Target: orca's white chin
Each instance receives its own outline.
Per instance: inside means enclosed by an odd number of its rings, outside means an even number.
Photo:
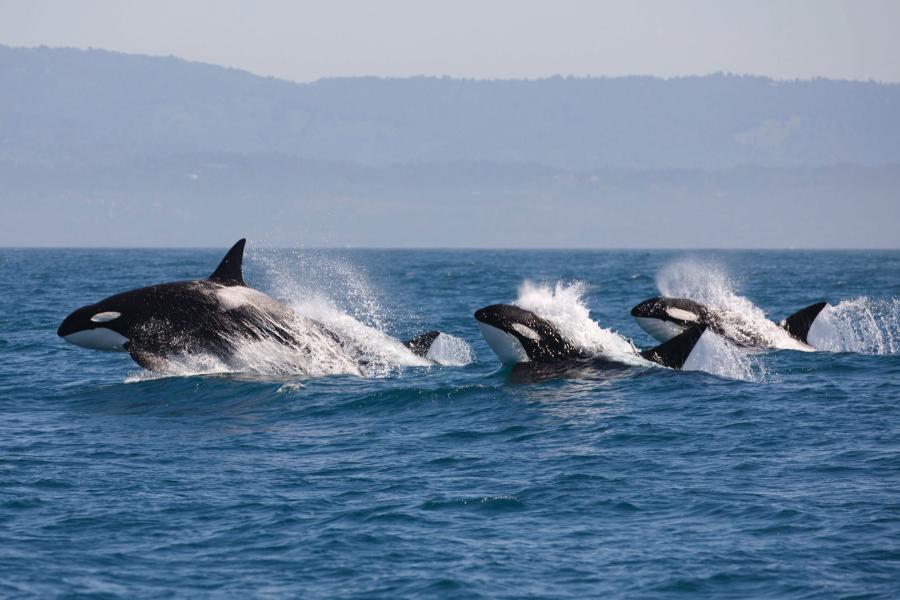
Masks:
[[[668,341],[684,332],[685,328],[672,322],[661,319],[649,317],[635,317],[635,320],[640,327],[650,335],[661,343]]]
[[[125,352],[124,344],[128,342],[127,338],[110,329],[99,327],[98,328],[76,331],[63,337],[66,341],[75,345],[90,349],[96,350],[118,352]]]
[[[482,333],[483,337],[502,363],[507,365],[525,362],[529,362],[529,358],[525,349],[516,337],[495,327],[482,322],[478,320],[478,326]]]

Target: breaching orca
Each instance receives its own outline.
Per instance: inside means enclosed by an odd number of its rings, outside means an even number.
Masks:
[[[532,312],[514,305],[496,304],[479,309],[474,314],[484,338],[503,364],[533,363],[556,364],[571,361],[583,361],[597,359],[566,339],[552,323]],[[698,324],[658,346],[640,353],[645,359],[673,369],[681,369],[687,361],[692,351],[706,330],[704,325]]]
[[[318,322],[301,316],[274,299],[245,285],[241,268],[246,239],[240,239],[228,252],[214,272],[206,279],[159,284],[117,294],[73,311],[60,325],[57,335],[76,345],[97,350],[127,352],[141,367],[156,371],[167,370],[167,358],[178,355],[207,354],[227,360],[241,344],[256,341],[276,342],[290,351],[311,354],[314,346],[318,352],[350,361],[354,360],[341,338]],[[426,358],[441,332],[431,331],[403,343],[416,356]]]
[[[699,303],[692,300],[681,298],[655,297],[644,301],[634,307],[631,313],[638,325],[658,341],[665,342],[698,325],[703,325],[737,345],[747,347],[770,348],[772,343],[766,336],[735,319],[727,319],[722,315]],[[820,302],[809,306],[786,318],[778,325],[794,339],[810,349],[808,338],[810,328],[828,302]]]

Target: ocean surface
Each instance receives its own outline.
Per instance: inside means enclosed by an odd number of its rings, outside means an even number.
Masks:
[[[124,354],[91,351],[68,344],[55,334],[60,321],[75,308],[136,286],[209,275],[226,250],[0,250],[0,597],[32,597],[571,598],[746,598],[899,598],[900,577],[900,252],[803,252],[264,250],[250,243],[244,269],[247,283],[368,342],[373,358],[360,375],[295,373],[257,347],[228,369],[202,364],[166,377],[145,373]],[[829,300],[827,327],[816,336],[817,353],[785,348],[757,353],[723,346],[702,371],[679,372],[634,361],[634,349],[656,345],[629,316],[631,306],[659,293],[692,297],[760,322],[779,319],[818,300]],[[502,369],[479,333],[471,313],[486,304],[514,301],[550,318],[622,366],[601,370]],[[455,335],[439,366],[417,366],[384,352],[389,336],[405,339],[432,328]]]

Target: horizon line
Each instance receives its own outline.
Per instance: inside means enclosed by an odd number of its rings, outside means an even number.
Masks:
[[[15,46],[0,42],[0,48],[16,50],[74,50],[87,53],[94,52],[160,59],[168,59],[241,72],[256,77],[298,85],[312,85],[324,81],[344,79],[375,79],[387,81],[394,80],[427,79],[447,79],[457,81],[482,82],[538,82],[556,79],[574,79],[578,80],[646,78],[664,81],[721,76],[727,77],[764,79],[774,83],[808,83],[818,81],[872,84],[889,86],[900,85],[900,79],[894,81],[888,80],[835,78],[818,75],[811,75],[806,77],[780,78],[769,75],[754,73],[741,73],[730,71],[717,71],[702,73],[692,73],[667,76],[660,75],[636,73],[621,75],[556,73],[532,77],[470,77],[441,74],[417,74],[397,76],[370,74],[336,75],[326,75],[307,80],[298,80],[255,72],[244,68],[186,58],[173,54],[165,54],[130,52],[91,46],[52,46],[43,44],[32,46]]]
[[[716,251],[721,252],[770,252],[815,251],[827,252],[888,251],[900,251],[900,246],[888,247],[873,247],[851,246],[829,247],[802,246],[792,247],[721,247],[709,246],[687,247],[530,247],[520,246],[498,247],[468,246],[351,246],[258,245],[252,244],[252,238],[248,238],[249,249],[272,250],[303,250],[326,251],[369,250],[386,251],[464,251],[507,252],[527,251],[534,252],[591,252],[595,251],[638,252]],[[172,246],[88,246],[66,245],[0,245],[0,250],[219,250],[230,245],[226,243],[222,245]]]

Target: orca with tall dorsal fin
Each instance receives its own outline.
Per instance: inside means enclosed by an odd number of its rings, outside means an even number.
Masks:
[[[566,338],[554,324],[533,312],[514,305],[496,304],[477,310],[474,315],[484,338],[503,364],[511,365],[525,363],[556,364],[568,362],[591,361],[598,359]],[[691,354],[706,330],[705,326],[697,325],[661,345],[639,353],[644,359],[672,369],[683,369]]]
[[[632,308],[631,314],[639,326],[658,341],[665,342],[698,325],[703,325],[737,345],[744,347],[773,348],[775,341],[772,336],[748,323],[727,316],[693,300],[682,298],[656,297],[644,301]],[[811,328],[828,303],[818,302],[802,309],[782,321],[778,326],[803,346],[799,349],[814,350],[808,339]]]
[[[245,285],[242,267],[246,239],[240,239],[227,253],[213,273],[205,279],[158,284],[117,294],[73,311],[59,326],[58,335],[73,344],[95,350],[127,352],[137,364],[151,371],[165,371],[170,357],[178,355],[206,354],[227,359],[244,343],[256,341],[273,341],[291,351],[310,355],[313,351],[351,364],[354,360],[344,340],[319,322],[301,316],[274,299]],[[443,334],[432,330],[403,343],[416,356],[427,359],[436,340]]]

